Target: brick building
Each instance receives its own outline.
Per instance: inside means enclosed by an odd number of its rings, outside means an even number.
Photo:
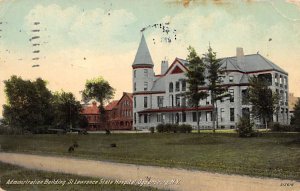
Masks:
[[[92,105],[84,106],[81,114],[87,117],[88,123],[87,131],[88,130],[92,131],[95,130],[105,130],[105,128],[109,129],[110,130],[132,130],[133,116],[132,106],[133,107],[132,95],[133,94],[124,92],[123,95],[120,100],[114,100],[108,104],[105,108],[106,112],[105,113],[106,122],[105,124],[101,122],[101,118],[99,113],[99,109],[96,102],[92,102]]]
[[[133,94],[124,92],[123,95],[120,100],[116,101],[116,100],[111,102],[111,103],[106,106],[107,124],[109,129],[112,130],[130,130],[132,129],[133,119],[133,113],[132,108],[133,106],[132,95]]]
[[[88,122],[88,127],[86,127],[86,129],[91,131],[96,130],[100,130],[102,125],[99,113],[99,108],[98,110],[97,102],[93,100],[92,105],[90,105],[84,106],[82,111],[81,114],[82,115],[83,115],[87,118]]]

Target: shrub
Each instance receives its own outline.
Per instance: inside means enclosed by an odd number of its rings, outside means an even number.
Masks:
[[[4,125],[0,125],[0,134],[7,135],[13,135],[22,134],[22,130],[19,128],[12,127]]]
[[[150,129],[149,129],[151,133],[154,133],[155,129],[154,127],[150,127]]]
[[[175,133],[177,133],[179,131],[180,127],[178,124],[173,124],[171,127],[171,131]]]
[[[190,133],[192,130],[192,126],[187,124],[183,124],[179,126],[181,127],[179,129],[181,133]]]
[[[156,127],[157,132],[161,133],[164,132],[164,124],[158,124]]]
[[[295,127],[290,125],[283,125],[279,123],[274,123],[270,126],[272,131],[283,132],[285,132],[296,131]]]
[[[250,121],[251,120],[247,117],[240,117],[239,121],[237,125],[237,131],[240,137],[250,137],[254,135],[253,130],[254,123]]]
[[[173,127],[171,126],[173,125],[168,123],[164,125],[164,131],[162,132],[168,132],[168,133],[172,131]]]
[[[169,132],[178,133],[176,132],[185,133],[190,133],[192,130],[192,126],[187,124],[177,125],[179,124],[158,124],[156,128],[157,132],[161,133],[166,132],[171,133]]]

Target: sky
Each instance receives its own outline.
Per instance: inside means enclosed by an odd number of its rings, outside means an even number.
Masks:
[[[300,66],[300,0],[150,0],[42,0],[0,0],[0,106],[5,104],[4,83],[12,75],[20,76],[24,79],[29,79],[33,80],[40,77],[48,82],[47,87],[52,91],[69,91],[75,94],[78,100],[81,99],[79,91],[83,90],[86,80],[100,76],[107,80],[116,90],[115,99],[119,99],[123,92],[132,92],[132,65],[142,34],[141,30],[145,27],[144,34],[155,65],[155,73],[160,74],[160,62],[165,59],[171,63],[177,57],[186,59],[188,45],[193,46],[200,56],[207,51],[209,42],[219,58],[236,55],[236,47],[243,47],[245,54],[253,54],[258,52],[288,72],[290,92],[300,97]],[[170,30],[168,34],[158,27],[153,26],[161,23]],[[2,107],[0,107],[0,117],[2,112]],[[35,35],[40,38],[32,39]]]

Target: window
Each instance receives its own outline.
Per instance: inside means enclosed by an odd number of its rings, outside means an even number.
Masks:
[[[148,118],[147,114],[144,114],[144,123],[148,123]]]
[[[173,83],[171,81],[169,84],[169,92],[173,92]]]
[[[284,86],[283,85],[283,78],[281,74],[279,79],[280,87]]]
[[[134,83],[134,91],[136,91],[136,83]]]
[[[242,104],[245,105],[249,104],[249,94],[248,89],[244,89],[243,91],[242,89]]]
[[[144,77],[148,77],[148,69],[144,69]]]
[[[193,122],[196,122],[197,120],[197,113],[195,112],[192,113],[192,118]]]
[[[175,122],[177,125],[180,121],[180,118],[179,113],[176,113],[175,116]]]
[[[220,119],[222,123],[224,120],[224,112],[225,112],[224,108],[220,108]]]
[[[206,98],[206,105],[209,105],[210,103],[208,98]]]
[[[234,108],[230,108],[230,121],[232,122],[236,121],[235,120]]]
[[[175,103],[177,107],[180,107],[180,95],[178,93],[175,98]]]
[[[234,102],[234,89],[229,89],[230,97],[230,102]]]
[[[250,109],[248,108],[243,108],[242,111],[242,117],[246,117],[246,118],[250,119]]]
[[[182,97],[181,102],[181,106],[185,107],[187,105],[186,102],[186,98],[184,97]]]
[[[279,74],[275,73],[275,77],[274,82],[275,80],[275,85],[278,86],[278,75]]]
[[[186,113],[184,112],[182,112],[182,122],[186,122]]]
[[[260,74],[258,75],[258,79],[259,79],[266,82],[268,86],[272,85],[272,74],[270,73],[266,73],[264,74]]]
[[[141,123],[141,118],[142,118],[141,114],[139,114],[139,123]]]
[[[161,114],[157,114],[157,122],[162,122],[162,115]]]
[[[177,81],[175,87],[176,85],[175,90],[176,91],[180,91],[180,85],[179,81]]]
[[[147,108],[148,106],[148,101],[147,97],[144,97],[144,108]]]
[[[136,125],[136,113],[134,113],[134,122]]]
[[[144,91],[147,91],[148,89],[148,82],[144,82]]]
[[[234,77],[233,76],[229,76],[229,82],[233,82],[234,81]]]
[[[134,78],[136,78],[136,72],[138,71],[134,70]]]
[[[134,108],[136,108],[136,96],[135,98],[134,96],[133,101]]]
[[[169,106],[173,107],[174,105],[174,99],[173,95],[170,95],[169,103],[170,101]]]
[[[184,79],[182,82],[182,91],[186,91],[186,81]]]
[[[163,107],[163,98],[165,97],[161,96],[157,96],[157,106],[159,107]]]
[[[211,121],[211,112],[207,111],[206,114],[206,121]]]
[[[219,82],[222,83],[224,82],[225,76],[219,76]]]
[[[287,90],[288,81],[287,83],[287,77],[284,77],[284,85]]]

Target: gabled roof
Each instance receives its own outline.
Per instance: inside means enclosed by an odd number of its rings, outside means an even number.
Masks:
[[[116,107],[119,101],[120,100],[114,100],[108,104],[105,108],[105,110],[111,110]]]
[[[97,106],[97,103],[95,102],[93,102],[92,105],[89,105],[83,108],[83,111],[82,109],[81,114],[86,114],[84,115],[93,114],[99,114],[99,110]]]
[[[148,48],[144,35],[142,33],[142,36],[137,52],[133,63],[132,66],[141,65],[149,65],[153,66],[154,65]]]
[[[123,92],[123,94],[121,98],[119,99],[117,104],[119,104],[120,101],[126,96],[130,98],[131,101],[133,98],[133,97],[132,93]]]

